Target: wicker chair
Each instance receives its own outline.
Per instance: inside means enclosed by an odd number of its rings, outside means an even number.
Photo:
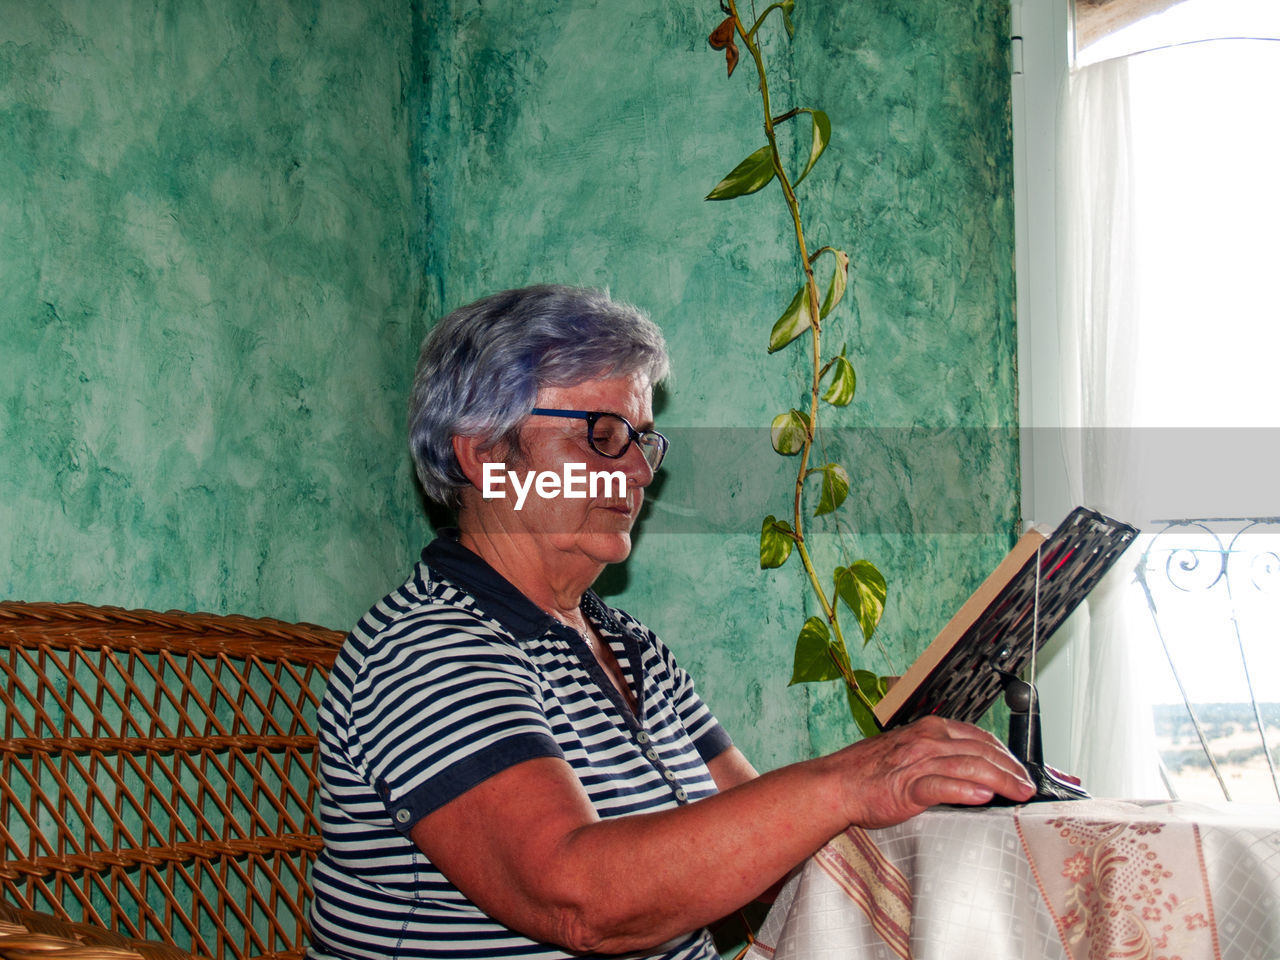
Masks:
[[[0,690],[5,718],[0,750],[0,901],[0,959],[192,958],[283,960],[302,957],[309,900],[308,870],[318,848],[315,710],[343,635],[320,627],[233,616],[120,610],[82,605],[0,602]]]

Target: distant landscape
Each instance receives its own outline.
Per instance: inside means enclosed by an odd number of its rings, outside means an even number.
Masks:
[[[1253,708],[1249,703],[1195,704],[1196,715],[1233,801],[1275,803],[1279,799],[1267,761]],[[1223,792],[1202,748],[1193,723],[1184,705],[1161,705],[1152,708],[1157,745],[1172,785],[1182,800],[1222,800]],[[1259,709],[1275,766],[1280,770],[1280,703],[1263,703]]]

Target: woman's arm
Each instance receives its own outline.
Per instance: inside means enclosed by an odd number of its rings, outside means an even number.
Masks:
[[[722,792],[757,778],[759,774],[741,751],[734,746],[730,746],[706,764],[718,790]]]
[[[937,803],[983,803],[998,793],[1020,801],[1034,792],[1021,767],[994,737],[965,723],[931,718],[850,746],[825,758],[794,764],[759,777],[733,748],[711,762],[713,777],[731,786],[713,797],[671,810],[600,821],[570,766],[555,757],[529,760],[498,773],[417,822],[410,834],[415,843],[456,886],[490,916],[528,936],[582,952],[621,952],[651,948],[714,921],[758,896],[850,823],[874,828],[899,822]]]
[[[745,756],[735,746],[730,746],[707,764],[719,791],[724,791],[757,778],[759,774]],[[753,899],[762,903],[773,903],[784,885],[794,871],[794,867]]]

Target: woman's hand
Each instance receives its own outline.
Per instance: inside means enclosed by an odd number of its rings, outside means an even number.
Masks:
[[[855,744],[829,756],[791,765],[759,777],[734,747],[710,762],[710,768],[723,793],[677,809],[600,821],[568,764],[556,758],[531,759],[499,773],[427,816],[412,829],[411,838],[456,885],[490,915],[528,935],[581,952],[622,952],[649,948],[723,916],[755,898],[847,826],[881,827],[900,822],[937,803],[982,804],[998,793],[1015,800],[1027,800],[1035,791],[1020,765],[993,736],[966,723],[929,718]]]
[[[826,759],[839,766],[848,823],[873,829],[899,823],[936,804],[983,804],[998,794],[1020,802],[1034,796],[1034,787],[1021,765],[994,736],[971,724],[935,717],[929,717],[849,746]]]

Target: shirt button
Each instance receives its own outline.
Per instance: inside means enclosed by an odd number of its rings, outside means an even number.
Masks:
[[[662,771],[664,778],[673,783],[676,779],[676,776],[670,769],[666,769]]]
[[[657,762],[659,759],[659,754],[652,748],[645,750],[643,755],[652,762]]]
[[[685,802],[687,799],[687,791],[682,787],[678,787],[674,792],[676,799],[680,802]]]
[[[638,744],[645,745],[650,742],[650,736],[644,731],[638,731],[635,737]]]
[[[394,815],[397,822],[401,824],[404,824],[408,822],[411,816],[410,812],[404,808],[396,811]]]

